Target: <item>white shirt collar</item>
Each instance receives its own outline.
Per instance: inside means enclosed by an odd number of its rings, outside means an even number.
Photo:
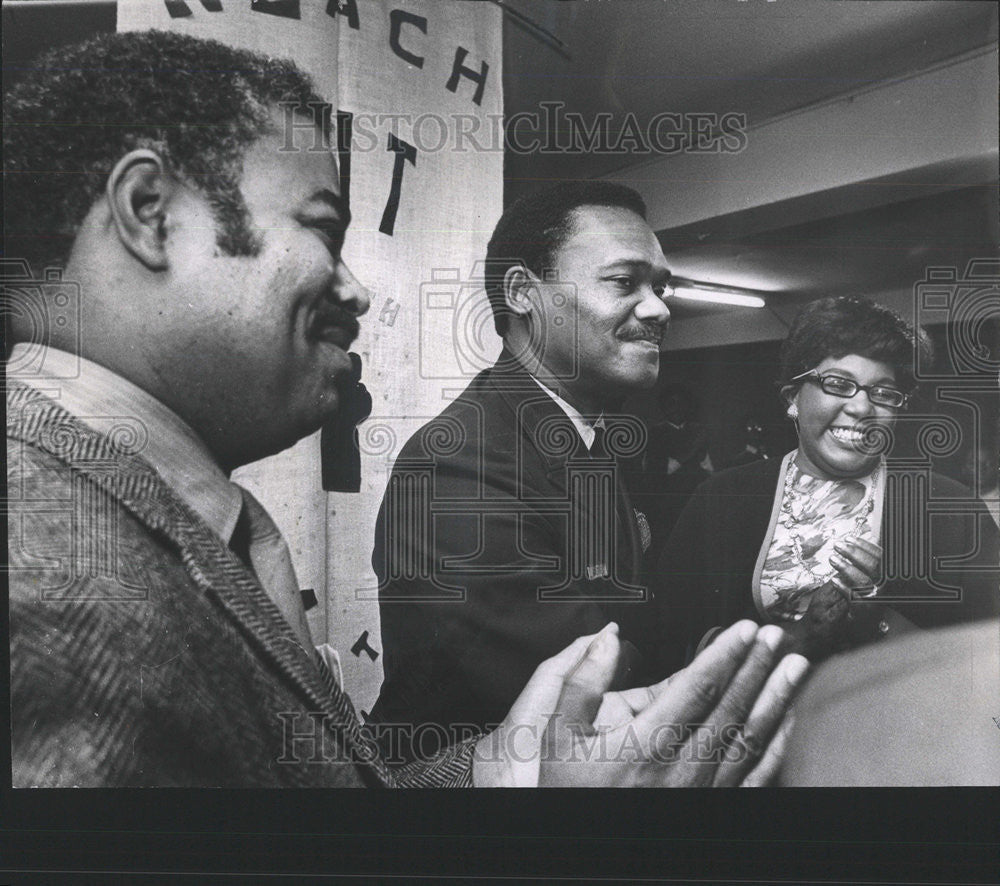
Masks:
[[[99,433],[106,432],[108,418],[128,418],[138,420],[145,426],[147,440],[139,455],[152,465],[170,488],[228,544],[243,505],[240,489],[228,479],[198,435],[173,411],[142,389],[105,367],[64,351],[48,347],[39,366],[37,345],[22,344],[14,346],[8,362],[9,367],[32,363],[31,373],[19,376],[15,367],[7,376],[49,396],[78,420]]]
[[[594,427],[604,427],[604,417],[603,412],[595,421],[589,421],[573,406],[561,397],[558,393],[547,386],[534,376],[529,373],[530,377],[545,391],[564,412],[573,424],[588,450],[592,448],[596,434]]]

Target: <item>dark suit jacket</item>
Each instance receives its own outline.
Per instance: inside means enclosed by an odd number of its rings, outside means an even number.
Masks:
[[[594,476],[595,465],[566,414],[521,368],[503,368],[506,352],[496,367],[480,373],[455,401],[407,442],[395,464],[378,518],[373,564],[380,581],[380,606],[385,678],[372,718],[386,723],[482,725],[501,721],[538,664],[583,634],[595,632],[614,618],[632,656],[626,682],[642,679],[638,650],[649,650],[651,628],[645,590],[636,585],[641,552],[634,515],[617,472],[605,461],[601,480]],[[608,495],[588,498],[587,489],[602,488]],[[608,440],[626,425],[610,423]],[[608,566],[609,577],[600,577],[602,564]]]
[[[1000,615],[998,533],[985,507],[961,485],[922,467],[895,468],[890,460],[881,532],[886,581],[874,602],[857,601],[857,625],[853,626],[852,641],[858,645],[895,635],[878,631],[880,621],[905,626],[895,613],[918,627],[926,628]],[[666,674],[686,663],[707,630],[746,618],[761,621],[750,590],[754,568],[768,525],[781,471],[782,458],[758,461],[716,474],[698,488],[680,518],[662,554],[652,583],[663,636],[661,670]],[[945,563],[948,557],[965,559],[963,563]],[[960,589],[959,599],[945,588]],[[930,495],[918,497],[925,484]]]
[[[313,650],[304,651],[284,618],[250,571],[172,491],[147,462],[129,452],[124,436],[90,430],[45,396],[13,383],[7,397],[11,656],[12,772],[14,786],[216,786],[239,787],[440,785],[470,783],[472,743],[447,751],[431,764],[417,763],[398,771],[388,768],[357,720],[349,699],[318,664]]]

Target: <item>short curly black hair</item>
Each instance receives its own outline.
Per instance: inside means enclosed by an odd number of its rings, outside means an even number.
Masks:
[[[853,296],[825,297],[806,304],[797,315],[781,348],[781,386],[794,384],[794,377],[808,371],[827,358],[839,358],[851,353],[885,363],[893,368],[898,386],[907,393],[915,387],[914,368],[918,350],[930,357],[931,342],[923,329],[915,328],[896,313],[867,299]]]
[[[571,212],[583,206],[622,207],[646,219],[646,207],[640,195],[631,188],[608,181],[587,180],[561,183],[542,191],[521,197],[505,211],[495,228],[487,249],[485,271],[487,292],[493,312],[494,322],[497,333],[502,336],[507,332],[508,319],[503,290],[504,277],[510,267],[521,265],[539,276],[552,265],[555,253],[571,233]]]
[[[254,255],[259,247],[239,187],[243,156],[250,145],[272,128],[270,110],[279,103],[302,109],[328,130],[329,115],[316,111],[325,105],[307,76],[291,63],[223,45],[219,42],[156,30],[107,35],[49,52],[36,61],[31,72],[6,95],[3,108],[5,256],[28,259],[36,274],[50,266],[64,266],[83,220],[100,195],[116,162],[131,149],[149,148],[159,152],[174,173],[207,197],[217,220],[217,244],[223,252],[236,255]]]

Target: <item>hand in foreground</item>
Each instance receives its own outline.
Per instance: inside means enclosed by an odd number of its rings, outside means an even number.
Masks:
[[[873,593],[882,576],[882,550],[880,546],[864,538],[849,536],[833,546],[836,552],[830,559],[836,571],[833,581],[851,597],[851,591],[860,591],[864,596]]]
[[[617,628],[612,624],[593,637],[584,637],[540,665],[501,726],[480,740],[474,765],[474,783],[481,786],[659,786],[764,785],[777,773],[789,724],[785,712],[808,664],[801,656],[786,656],[778,663],[782,632],[774,626],[758,627],[745,620],[726,630],[686,668],[656,686],[606,694],[618,652]]]

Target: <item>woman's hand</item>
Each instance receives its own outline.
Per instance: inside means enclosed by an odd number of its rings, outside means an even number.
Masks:
[[[852,645],[851,637],[868,636],[881,611],[881,607],[853,606],[858,597],[871,597],[882,578],[882,550],[880,546],[862,538],[848,537],[834,546],[837,552],[830,559],[836,571],[834,577],[811,594],[807,610],[799,621],[783,627],[793,639],[793,650],[816,662],[845,646]]]
[[[875,588],[882,578],[882,550],[880,546],[863,538],[849,536],[833,546],[837,553],[832,555],[830,561],[836,570],[833,582],[847,593],[849,601],[852,597],[851,591],[863,591],[862,596],[869,596],[874,593]]]

